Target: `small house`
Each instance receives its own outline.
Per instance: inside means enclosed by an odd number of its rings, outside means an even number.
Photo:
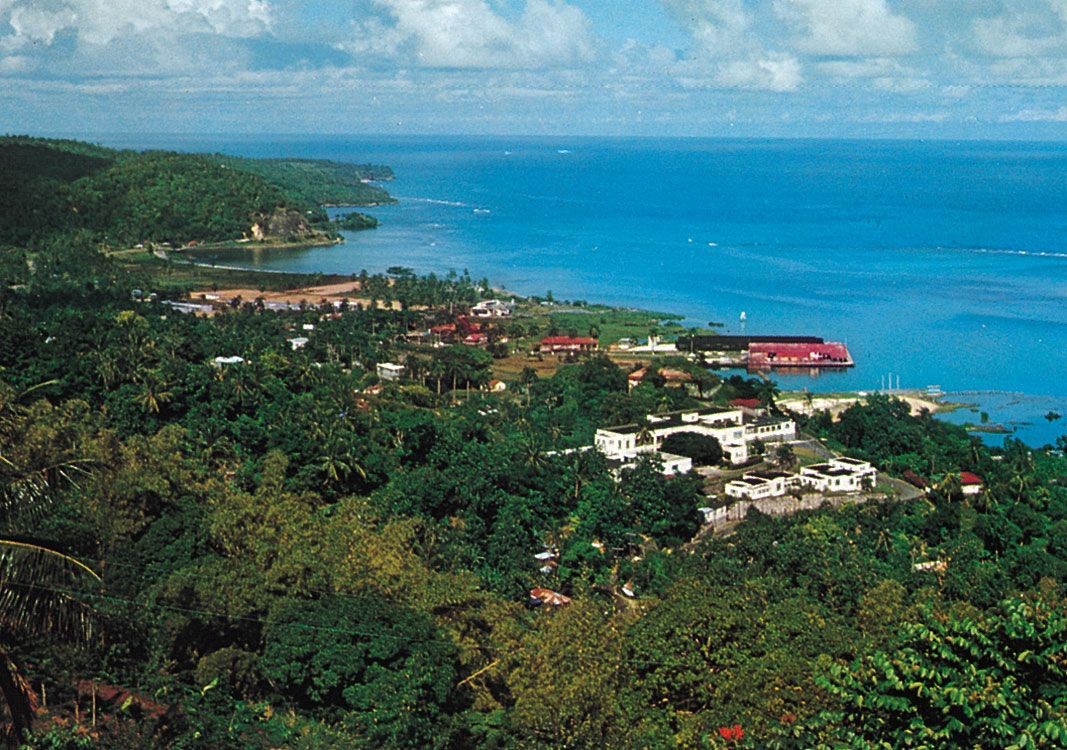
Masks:
[[[978,495],[984,488],[984,481],[981,477],[974,473],[969,471],[962,471],[959,477],[963,495]]]
[[[397,382],[402,378],[405,369],[403,365],[387,362],[376,364],[376,373],[381,380],[387,382]]]

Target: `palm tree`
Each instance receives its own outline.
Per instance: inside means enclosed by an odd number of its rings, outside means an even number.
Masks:
[[[92,637],[94,621],[92,610],[75,595],[85,582],[98,583],[101,577],[85,563],[45,543],[29,539],[23,525],[42,514],[52,505],[59,487],[72,484],[86,470],[87,462],[73,457],[49,443],[42,443],[33,433],[33,414],[21,402],[33,389],[19,396],[9,387],[0,385],[0,561],[0,692],[9,715],[13,734],[19,739],[31,725],[36,707],[36,694],[11,655],[12,640],[19,636],[40,637],[85,642]]]
[[[144,411],[158,414],[162,406],[171,401],[173,397],[173,393],[158,370],[149,370],[141,380],[142,389],[138,399]]]
[[[777,383],[769,379],[765,379],[760,381],[756,388],[757,397],[771,412],[778,413],[779,411],[776,403],[776,399],[780,394]]]
[[[639,428],[635,436],[635,441],[638,446],[646,445],[654,442],[655,436],[651,424],[647,419],[644,419],[639,422]]]

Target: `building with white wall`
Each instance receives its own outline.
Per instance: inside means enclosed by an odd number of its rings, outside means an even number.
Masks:
[[[826,493],[853,493],[874,487],[877,480],[877,470],[868,462],[851,458],[843,457],[801,468],[799,473],[792,473],[773,471],[747,472],[740,478],[725,483],[725,493],[729,498],[753,500],[782,496],[796,490]]]
[[[719,442],[726,457],[734,464],[742,464],[749,459],[748,444],[757,439],[767,442],[792,439],[796,433],[795,423],[789,418],[747,413],[740,407],[708,407],[701,409],[648,415],[643,422],[598,429],[594,439],[595,446],[610,459],[631,459],[641,453],[660,452],[664,439],[675,433],[690,432],[713,437]]]

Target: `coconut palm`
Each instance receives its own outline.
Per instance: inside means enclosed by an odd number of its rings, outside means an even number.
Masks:
[[[772,412],[778,413],[779,411],[776,401],[777,397],[781,395],[776,382],[768,379],[762,379],[756,386],[756,395],[760,402]]]
[[[94,620],[92,610],[77,597],[85,582],[96,583],[101,579],[88,565],[48,544],[31,538],[25,526],[50,508],[59,488],[74,483],[87,469],[87,462],[65,454],[63,450],[42,442],[34,435],[34,412],[21,403],[29,392],[19,397],[9,387],[0,385],[0,691],[9,716],[11,732],[17,739],[31,726],[36,706],[36,695],[29,682],[22,674],[12,655],[12,647],[16,638],[57,638],[69,641],[88,641],[92,635]]]

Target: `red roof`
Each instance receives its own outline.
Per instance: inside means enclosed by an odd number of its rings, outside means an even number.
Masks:
[[[555,606],[562,606],[571,603],[570,598],[549,589],[539,587],[531,590],[530,595],[531,599],[538,600],[543,604]]]
[[[687,372],[670,368],[661,368],[659,371],[659,375],[669,382],[688,382],[692,380],[692,375]]]
[[[773,365],[788,366],[803,366],[829,364],[844,366],[854,363],[845,345],[837,342],[815,343],[804,343],[752,342],[748,348],[750,366],[769,366]]]
[[[760,399],[750,398],[737,398],[731,400],[728,402],[730,406],[735,406],[745,408],[758,408],[761,404]]]
[[[541,345],[597,345],[597,339],[585,337],[551,336],[541,339]]]
[[[980,486],[984,484],[984,482],[980,476],[968,471],[962,471],[960,474],[960,479],[961,485],[968,486]]]

